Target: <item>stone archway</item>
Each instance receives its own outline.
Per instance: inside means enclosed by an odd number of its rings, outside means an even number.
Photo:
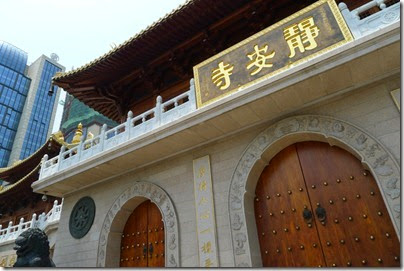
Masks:
[[[358,127],[347,122],[329,117],[308,115],[286,118],[272,125],[256,137],[247,147],[237,165],[231,181],[229,195],[229,211],[234,258],[236,267],[261,266],[261,259],[255,223],[254,204],[255,188],[259,177],[266,164],[281,150],[293,143],[310,140],[327,142],[331,145],[335,145],[348,151],[358,158],[372,173],[378,185],[398,235],[400,227],[400,168],[394,158],[379,141]]]
[[[132,211],[144,200],[149,199],[158,206],[163,218],[165,231],[165,259],[166,267],[180,267],[179,254],[179,245],[178,222],[177,215],[173,204],[167,193],[160,187],[154,184],[147,182],[135,182],[132,186],[128,187],[115,201],[110,209],[107,213],[101,229],[97,258],[97,267],[119,267],[120,237],[127,219]],[[113,255],[115,251],[118,253],[118,257],[108,257],[108,255]]]

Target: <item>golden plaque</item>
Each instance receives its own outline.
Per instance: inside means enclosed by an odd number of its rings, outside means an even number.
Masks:
[[[197,104],[199,108],[211,103],[260,81],[266,79],[327,52],[353,40],[352,36],[334,0],[321,0],[261,31],[195,66],[194,70]]]

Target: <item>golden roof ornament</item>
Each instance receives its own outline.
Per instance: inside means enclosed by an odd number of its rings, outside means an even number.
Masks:
[[[80,143],[83,132],[82,134],[82,123],[80,122],[77,127],[77,129],[74,136],[72,141],[71,144],[76,144]]]
[[[64,139],[64,135],[63,134],[60,130],[52,134],[51,138],[50,138],[51,140],[54,139],[60,144],[64,144],[65,143]]]

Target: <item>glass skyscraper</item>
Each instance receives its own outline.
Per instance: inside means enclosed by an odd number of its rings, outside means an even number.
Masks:
[[[36,151],[41,145],[45,143],[51,132],[56,111],[58,97],[60,93],[57,87],[54,87],[54,95],[48,95],[51,85],[51,79],[57,71],[64,71],[64,67],[57,63],[57,57],[49,58],[43,55],[35,61],[31,65],[27,66],[27,53],[16,47],[4,41],[0,41],[0,167],[4,167],[11,164],[16,161],[24,159]]]
[[[0,167],[8,166],[7,165],[9,159],[23,109],[29,88],[31,80],[24,75],[27,64],[27,54],[20,49],[10,44],[0,41]]]
[[[37,150],[47,139],[47,134],[43,131],[48,131],[50,127],[49,127],[56,95],[48,95],[51,85],[51,79],[56,72],[60,72],[62,69],[46,60],[45,62],[40,79],[28,125],[19,159],[24,159]],[[54,86],[54,93],[56,93],[56,86]]]

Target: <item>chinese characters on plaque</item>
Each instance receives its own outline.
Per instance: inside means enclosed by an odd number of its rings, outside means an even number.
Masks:
[[[209,155],[193,160],[194,183],[195,199],[196,212],[197,230],[199,261],[200,267],[218,267],[218,260],[216,240],[216,231],[214,207],[210,163]],[[222,86],[226,86],[225,79],[224,82]]]
[[[271,26],[194,67],[198,108],[211,103],[255,82],[268,78],[289,68],[328,51],[352,40],[352,36],[345,23],[334,0],[321,0],[308,7]]]

